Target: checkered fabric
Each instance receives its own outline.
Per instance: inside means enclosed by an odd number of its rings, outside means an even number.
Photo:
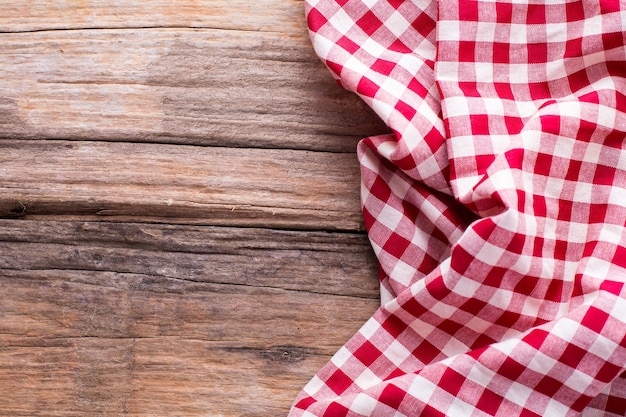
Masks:
[[[359,95],[387,124],[393,133],[364,139],[357,148],[362,170],[362,201],[365,224],[380,265],[382,307],[306,386],[295,401],[290,416],[434,416],[613,417],[626,415],[626,46],[626,3],[622,0],[306,0],[307,17],[314,48],[341,85]]]

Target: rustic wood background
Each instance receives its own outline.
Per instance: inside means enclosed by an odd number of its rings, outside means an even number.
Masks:
[[[385,132],[385,127],[355,96],[341,90],[315,56],[306,33],[303,0],[0,0],[0,341],[0,416],[285,416],[297,392],[378,306],[377,267],[362,225],[359,203],[359,171],[354,148],[360,137]]]

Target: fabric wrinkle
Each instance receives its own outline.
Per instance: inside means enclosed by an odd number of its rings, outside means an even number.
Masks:
[[[358,147],[364,222],[381,271],[381,307],[304,388],[295,401],[290,416],[604,416],[626,416],[626,114],[626,5],[618,0],[529,1],[505,0],[420,1],[378,0],[306,0],[306,11],[313,47],[341,86],[359,95],[388,125],[392,133],[363,139]]]

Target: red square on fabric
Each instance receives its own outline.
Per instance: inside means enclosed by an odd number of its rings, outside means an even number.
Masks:
[[[408,46],[399,39],[397,39],[390,45],[389,45],[388,49],[395,52],[404,53],[410,53],[413,51]]]
[[[459,87],[465,97],[481,97],[481,95],[478,90],[478,87],[477,82],[473,81],[469,81],[465,82],[459,82]]]
[[[547,375],[545,375],[534,387],[536,391],[542,393],[548,397],[552,397],[556,394],[563,384],[559,381]]]
[[[358,45],[349,38],[345,36],[342,37],[336,41],[336,44],[351,54],[353,54],[360,49],[360,46]]]
[[[389,75],[392,72],[396,65],[395,63],[382,59],[378,59],[371,65],[371,69],[375,71],[385,75]]]
[[[519,417],[544,417],[546,416],[542,416],[526,408],[523,408],[520,412]]]
[[[488,115],[484,114],[471,114],[470,117],[470,123],[472,131],[472,134],[477,135],[487,135],[490,133],[489,128],[489,119]]]
[[[382,352],[378,349],[370,342],[366,340],[353,354],[353,356],[360,360],[364,365],[369,367],[374,362],[381,356],[382,356]]]
[[[579,177],[581,168],[582,166],[582,162],[578,160],[570,160],[569,163],[567,171],[565,175],[564,179],[570,181],[577,181]]]
[[[546,22],[546,6],[542,4],[529,4],[527,11],[526,24],[533,25],[533,24],[540,25],[544,25]],[[533,30],[533,28],[529,28],[529,30]]]
[[[612,33],[606,33],[602,34],[602,38],[603,48],[606,51],[616,48],[620,48],[624,46],[624,34],[620,32],[614,32]]]
[[[326,383],[330,389],[334,391],[337,395],[341,395],[353,383],[352,379],[345,374],[341,369],[337,369],[328,379]]]
[[[502,2],[498,1],[495,3],[496,7],[496,23],[512,23],[512,17],[513,7],[512,3],[506,2]]]
[[[325,25],[328,21],[324,15],[320,11],[313,7],[308,14],[307,21],[309,28],[313,31],[318,32],[321,27]]]
[[[554,253],[553,255],[555,259],[560,260],[566,260],[568,253],[568,243],[565,241],[561,240],[557,240],[555,243]]]
[[[524,372],[527,368],[523,365],[513,359],[507,356],[504,361],[500,366],[497,372],[500,375],[512,381],[516,381]]]
[[[310,397],[305,397],[296,404],[295,405],[294,407],[297,408],[304,410],[305,410],[311,405],[316,402],[317,402],[314,398]]]
[[[587,353],[587,351],[573,344],[568,344],[564,351],[559,359],[559,362],[567,365],[574,369],[576,369]]]
[[[557,218],[558,220],[569,221],[572,219],[573,203],[574,202],[564,199],[558,201],[558,213]]]
[[[534,164],[533,169],[534,173],[539,175],[550,176],[551,166],[552,168],[553,156],[542,153],[538,153]],[[543,119],[542,124],[543,126]]]
[[[605,362],[595,376],[597,380],[607,383],[613,380],[622,370],[622,368],[610,362]],[[622,343],[622,347],[626,339],[626,335]]]
[[[436,347],[426,340],[423,340],[412,353],[419,360],[425,364],[429,364],[442,353]]]
[[[586,71],[587,70],[583,69],[579,71],[569,75],[567,78],[572,92],[576,92],[583,88],[584,88],[591,84]]]
[[[476,42],[472,41],[459,41],[459,49],[458,58],[459,62],[475,62],[475,54]]]
[[[585,18],[584,3],[581,1],[571,1],[565,3],[566,13],[566,22],[573,22],[581,20]]]
[[[462,310],[476,316],[477,315],[481,312],[484,307],[487,306],[487,302],[480,300],[476,298],[470,298],[460,307]]]
[[[479,1],[464,1],[457,3],[459,8],[459,20],[464,21],[477,22],[479,17]]]
[[[600,334],[605,325],[609,318],[609,314],[595,307],[590,306],[588,310],[585,315],[581,321],[581,324],[595,332]]]
[[[600,2],[599,3],[600,7],[603,14],[614,13],[620,12],[622,10],[622,6],[621,5],[620,0],[604,0]]]
[[[600,289],[603,291],[605,291],[617,296],[621,293],[626,283],[608,280],[601,284]],[[620,251],[621,262],[626,262],[623,257],[626,253],[626,249],[621,246],[618,246],[618,251]],[[626,379],[626,374],[624,376]]]
[[[392,384],[388,384],[381,393],[379,397],[380,402],[387,405],[393,409],[398,409],[407,393],[402,389]]]
[[[387,331],[393,338],[397,338],[407,327],[407,326],[401,319],[394,315],[390,315],[386,320],[381,323],[381,327]],[[414,315],[409,309],[409,313]]]
[[[330,61],[326,61],[326,64],[329,69],[338,76],[341,76],[342,71],[344,67],[339,64]]]
[[[377,176],[373,183],[369,188],[370,192],[378,199],[383,202],[388,202],[392,194],[391,190],[388,183],[381,176]]]
[[[510,63],[510,43],[504,43],[494,42],[492,47],[493,63]]]
[[[411,244],[411,242],[403,237],[397,234],[393,233],[384,245],[383,248],[385,251],[400,260],[406,250]]]
[[[626,269],[626,248],[618,244],[614,255],[612,261],[615,265],[619,266]]]
[[[476,405],[478,409],[483,411],[490,415],[495,416],[503,400],[504,399],[500,396],[487,389],[485,389],[480,395],[480,397]]]
[[[607,401],[606,409],[608,412],[612,412],[618,415],[626,409],[626,396],[621,398],[613,395],[609,395]],[[626,378],[626,375],[622,375],[622,378]]]
[[[545,99],[551,97],[550,93],[549,84],[546,82],[528,82],[528,88],[530,92],[531,98],[534,100],[538,100]]]
[[[363,15],[359,20],[355,22],[359,28],[370,36],[372,36],[384,23],[370,10]]]
[[[529,43],[527,45],[528,63],[546,63],[548,60],[548,44],[544,43]]]
[[[440,386],[453,396],[457,396],[466,380],[466,377],[460,374],[451,368],[447,368],[441,377],[440,382]]]
[[[416,115],[417,111],[416,109],[402,101],[398,101],[398,102],[395,107],[408,121],[412,120],[415,115]],[[412,157],[410,161],[414,161]],[[415,166],[414,162],[413,164],[413,168]]]
[[[589,221],[588,219],[589,224],[594,224],[605,223],[608,206],[607,204],[595,204],[591,203],[589,210]]]
[[[363,76],[360,80],[358,84],[356,89],[357,93],[370,97],[374,97],[380,88],[381,87],[367,78]]]
[[[565,42],[565,47],[564,58],[578,57],[582,57],[582,48],[583,38],[573,38],[575,39],[570,39]]]
[[[520,133],[524,126],[524,123],[520,117],[512,116],[504,116],[504,120],[507,131],[510,134],[516,134]]]
[[[419,97],[424,98],[428,95],[428,90],[418,79],[414,78],[409,82],[408,87],[408,89],[412,91],[418,95]]]
[[[615,179],[616,173],[616,169],[612,167],[607,166],[598,164],[595,171],[593,182],[595,184],[608,185],[612,185]]]
[[[536,350],[539,350],[550,334],[544,330],[540,329],[534,329],[522,339],[525,342]]]
[[[349,409],[342,405],[335,402],[332,402],[328,407],[324,413],[322,417],[346,417],[350,411]]]
[[[494,82],[494,87],[498,96],[499,97],[505,99],[511,100],[515,100],[515,96],[512,91],[511,84],[507,83],[502,83]]]
[[[547,211],[546,198],[540,195],[534,194],[533,197],[533,211],[536,216],[541,217],[546,217]]]
[[[421,416],[426,417],[446,417],[445,413],[442,412],[427,404],[428,405],[425,405],[422,413]]]
[[[422,13],[411,23],[411,27],[416,30],[419,34],[425,38],[427,38],[432,31],[436,29],[436,22],[426,13]]]
[[[494,321],[494,323],[500,326],[507,328],[513,328],[518,322],[522,316],[518,313],[510,311],[504,311],[499,318]]]

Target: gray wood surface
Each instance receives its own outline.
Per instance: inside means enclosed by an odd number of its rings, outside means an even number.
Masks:
[[[361,137],[386,132],[383,123],[355,96],[342,90],[315,56],[307,36],[302,1],[288,0],[156,0],[151,2],[0,0],[0,339],[0,416],[284,416],[298,391],[330,357],[374,312],[378,304],[377,265],[362,225],[359,200],[359,170],[354,148]]]

